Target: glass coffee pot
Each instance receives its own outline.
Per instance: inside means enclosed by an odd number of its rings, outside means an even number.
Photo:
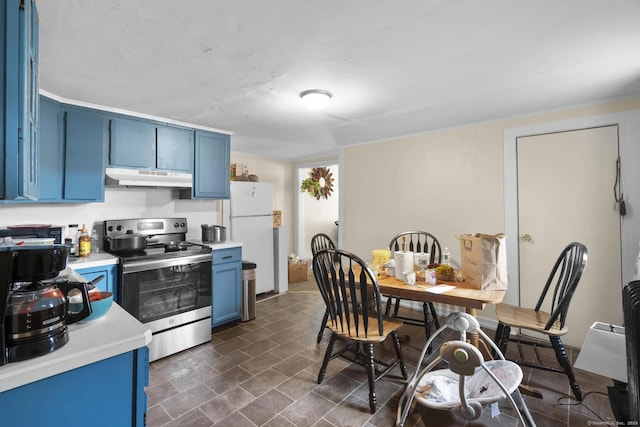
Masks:
[[[5,287],[8,291],[3,309],[3,362],[16,362],[49,353],[61,347],[68,342],[69,338],[67,325],[83,319],[92,313],[86,283],[69,281],[57,276],[66,266],[68,247],[64,245],[53,245],[45,247],[14,247],[9,250],[10,256],[0,257],[0,262],[10,263],[9,283],[0,283],[0,287]],[[74,311],[69,310],[69,297],[82,301],[82,304],[74,304]]]

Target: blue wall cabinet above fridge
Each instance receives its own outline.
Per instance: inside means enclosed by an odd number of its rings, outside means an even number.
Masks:
[[[110,166],[146,169],[156,169],[180,172],[191,172],[193,155],[193,130],[173,126],[163,123],[157,123],[141,118],[126,118],[122,116],[111,120],[110,126],[109,159]]]
[[[213,327],[241,319],[242,301],[242,251],[240,247],[213,250],[212,277],[212,327]]]
[[[225,134],[201,131],[195,131],[195,158],[193,176],[193,189],[184,189],[180,191],[180,198],[198,198],[221,199],[228,199],[230,195],[230,136]]]
[[[0,54],[2,61],[0,68],[0,83],[3,88],[0,92],[0,130],[3,140],[0,152],[0,199],[36,198],[34,192],[38,182],[37,169],[37,151],[34,147],[37,143],[38,121],[38,36],[39,27],[35,1],[4,1],[0,5],[0,29],[1,33]]]

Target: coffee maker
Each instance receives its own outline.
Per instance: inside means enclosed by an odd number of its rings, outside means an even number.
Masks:
[[[0,365],[21,361],[47,354],[65,345],[69,339],[67,325],[83,319],[91,314],[87,285],[83,282],[73,282],[59,275],[66,267],[69,250],[66,245],[53,245],[49,246],[18,246],[0,247]],[[74,304],[74,310],[70,310],[69,297],[81,300],[82,304]]]

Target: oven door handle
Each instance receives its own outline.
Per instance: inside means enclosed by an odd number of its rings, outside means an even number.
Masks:
[[[164,259],[144,261],[137,261],[123,264],[123,274],[145,271],[176,266],[180,266],[192,264],[196,264],[206,262],[212,262],[212,257],[211,252],[207,254],[201,254],[183,257]]]

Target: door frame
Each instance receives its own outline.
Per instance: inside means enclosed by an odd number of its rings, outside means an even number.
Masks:
[[[621,291],[623,285],[632,279],[635,259],[638,254],[638,243],[640,239],[640,221],[634,219],[640,215],[640,168],[632,168],[633,159],[640,159],[640,109],[608,114],[575,118],[560,121],[540,123],[519,127],[505,128],[503,133],[504,153],[504,174],[505,228],[507,254],[508,288],[504,303],[520,306],[519,279],[519,243],[518,204],[517,159],[517,138],[521,137],[575,130],[602,126],[617,125],[619,132],[619,153],[621,160],[621,183],[628,214],[621,218]]]
[[[340,174],[341,166],[341,160],[337,158],[336,159],[326,158],[328,159],[296,164],[294,175],[294,194],[295,216],[294,222],[295,226],[294,239],[295,253],[299,255],[305,255],[309,256],[311,254],[303,254],[307,243],[304,235],[305,215],[304,205],[301,200],[300,184],[302,179],[301,172],[305,169],[311,169],[315,167],[323,167],[337,165]],[[335,183],[338,190],[339,197],[338,202],[339,208],[338,217],[341,221],[342,201],[343,203],[340,180]],[[341,236],[340,231],[337,235]]]

